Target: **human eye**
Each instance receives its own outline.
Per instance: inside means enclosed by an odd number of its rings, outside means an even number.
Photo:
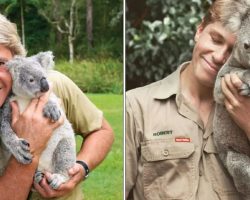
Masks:
[[[223,41],[220,37],[211,35],[211,40],[212,38],[213,43],[218,44],[223,44]]]
[[[210,34],[211,39],[214,44],[221,45],[223,44],[225,40],[224,39],[222,35],[215,31],[211,31]]]
[[[0,57],[0,67],[4,66],[6,64],[6,60],[5,59],[1,59]]]
[[[1,61],[0,59],[0,66],[4,66],[5,65],[5,61]]]

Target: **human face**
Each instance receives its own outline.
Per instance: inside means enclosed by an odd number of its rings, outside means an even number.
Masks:
[[[210,87],[214,86],[215,79],[217,74],[219,70],[226,61],[230,55],[234,44],[236,39],[236,36],[224,28],[220,22],[216,22],[207,25],[204,28],[201,24],[198,28],[196,33],[195,38],[196,43],[193,51],[193,55],[192,59],[191,64],[193,68],[193,72],[194,78],[198,79],[198,82],[205,86]]]
[[[5,66],[6,61],[10,60],[13,57],[11,52],[9,49],[2,45],[0,45],[0,106],[2,106],[5,100],[11,89],[12,83],[12,81],[11,76],[9,72]]]

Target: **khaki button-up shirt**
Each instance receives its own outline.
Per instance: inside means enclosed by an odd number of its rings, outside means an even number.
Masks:
[[[213,118],[213,112],[212,110],[207,124],[205,128],[203,123],[197,112],[184,97],[181,92],[180,83],[180,74],[187,64],[185,62],[178,70],[164,79],[144,87],[135,89],[127,92],[126,99],[126,188],[126,199],[132,200],[178,200],[236,200],[240,199],[232,180],[219,159],[213,140],[212,124]]]

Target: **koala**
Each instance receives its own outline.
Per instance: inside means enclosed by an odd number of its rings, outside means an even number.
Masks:
[[[223,94],[221,87],[221,79],[227,74],[233,73],[237,74],[242,81],[244,83],[239,90],[239,94],[245,96],[250,96],[250,18],[250,0],[241,0],[237,1],[233,0],[227,0],[222,7],[222,14],[221,19],[223,24],[227,29],[236,34],[237,38],[230,57],[229,58],[219,71],[215,81],[214,94],[214,98],[216,102],[215,112],[213,124],[214,136],[214,141],[220,158],[226,169],[227,169],[233,180],[236,188],[242,196],[242,199],[250,199],[250,145],[249,140],[241,128],[231,118],[224,105],[225,96]]]
[[[13,155],[21,164],[29,164],[32,160],[32,156],[29,150],[29,145],[28,141],[18,137],[12,129],[11,126],[11,110],[10,103],[13,99],[17,101],[19,108],[21,114],[33,98],[38,98],[49,90],[49,84],[47,78],[47,70],[51,69],[54,64],[52,52],[48,51],[49,52],[42,52],[30,57],[26,57],[16,56],[5,64],[6,65],[12,77],[13,82],[12,85],[12,95],[10,95],[4,104],[1,110],[0,116],[1,123],[0,127],[1,149],[0,154],[2,154],[0,161],[1,169],[2,173],[11,155]],[[76,161],[76,156],[74,131],[71,126],[59,104],[59,100],[52,92],[48,101],[43,110],[43,115],[51,120],[56,121],[62,116],[65,118],[63,124],[54,130],[45,150],[43,151],[39,161],[39,165],[34,177],[35,182],[39,183],[44,176],[43,172],[48,171],[53,174],[49,184],[54,190],[69,179],[68,173],[68,169],[74,165]]]

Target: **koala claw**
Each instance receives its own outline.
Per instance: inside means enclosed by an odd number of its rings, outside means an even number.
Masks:
[[[32,155],[29,151],[29,144],[26,140],[22,139],[18,139],[16,143],[15,141],[14,147],[12,149],[12,153],[17,160],[19,162],[23,164],[30,164],[32,160]]]
[[[17,152],[19,153],[17,154],[14,153],[15,158],[19,161],[18,162],[22,163],[23,164],[30,164],[32,161],[32,154],[28,153],[30,152],[25,152],[21,150]]]
[[[240,92],[239,91],[240,95],[245,96],[249,96],[250,94],[250,88],[248,84],[245,83],[244,82],[239,90]]]
[[[47,104],[47,107],[46,105],[43,111],[45,117],[49,118],[54,121],[60,120],[59,119],[61,115],[61,112],[59,108],[54,104]]]
[[[44,177],[44,173],[42,173],[42,172],[37,170],[35,173],[34,178],[35,183],[40,183],[40,182],[43,178]]]
[[[58,174],[52,174],[52,175],[48,181],[49,184],[51,188],[56,189],[62,184],[66,182],[66,177],[62,176],[64,175]]]
[[[22,139],[20,139],[21,143],[22,143],[21,148],[22,146],[22,149],[29,151],[29,147],[30,145],[26,140]]]

